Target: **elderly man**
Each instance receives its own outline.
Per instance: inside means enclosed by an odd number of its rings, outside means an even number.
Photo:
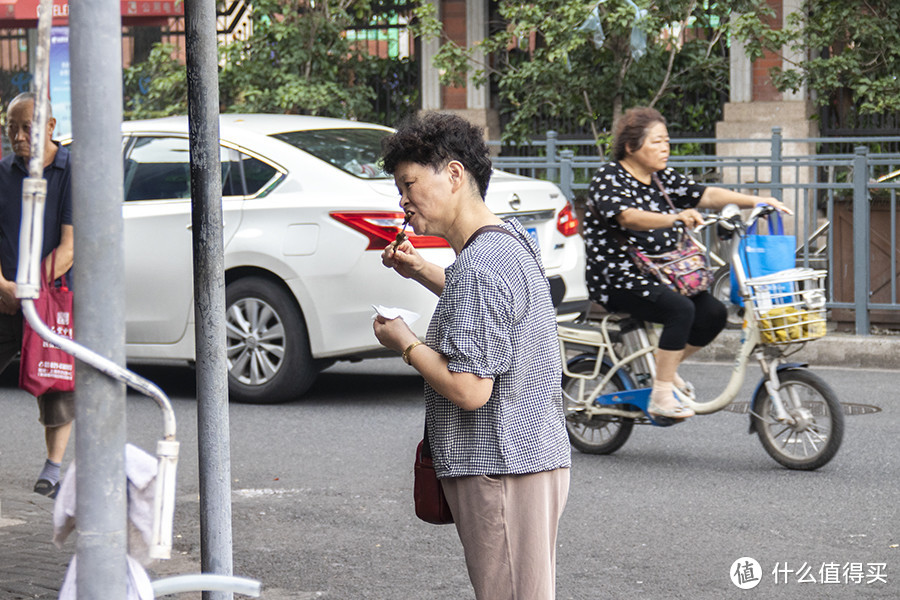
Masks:
[[[28,163],[31,157],[31,139],[35,102],[34,93],[24,93],[15,97],[9,104],[7,115],[7,134],[14,154],[0,160],[0,281],[0,372],[6,368],[21,348],[23,318],[16,294],[16,283],[23,180],[28,176]],[[51,140],[56,121],[50,116],[45,131],[37,133],[45,136],[44,177],[47,181],[43,247],[43,276],[51,280],[49,255],[56,249],[54,280],[70,270],[74,257],[70,178],[70,159],[68,150]],[[36,492],[54,499],[59,489],[60,470],[74,419],[73,393],[48,393],[38,398],[39,420],[45,428],[47,459],[34,487]]]

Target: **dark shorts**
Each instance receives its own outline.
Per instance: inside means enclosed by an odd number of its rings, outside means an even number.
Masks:
[[[37,398],[39,410],[39,422],[46,427],[57,427],[68,424],[74,420],[74,392],[51,392]],[[0,314],[0,372],[6,369],[14,360],[22,345],[22,317],[20,313],[16,315]]]
[[[39,422],[46,427],[58,427],[72,422],[75,416],[74,401],[74,392],[51,392],[37,398],[39,410]]]

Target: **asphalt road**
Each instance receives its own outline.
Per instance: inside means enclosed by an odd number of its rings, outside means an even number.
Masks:
[[[561,525],[558,560],[558,599],[710,599],[755,597],[769,599],[900,598],[900,532],[898,502],[900,495],[900,401],[896,396],[897,374],[889,371],[818,368],[844,402],[877,407],[880,412],[847,417],[844,444],[832,463],[813,473],[784,470],[765,453],[755,436],[747,435],[748,415],[728,411],[696,418],[670,429],[637,427],[628,443],[613,456],[587,456],[574,451],[571,494]],[[325,372],[307,398],[278,406],[231,405],[234,573],[260,579],[267,599],[473,599],[454,527],[428,525],[414,518],[411,504],[412,454],[422,432],[421,380],[397,358],[337,366]],[[188,369],[141,369],[173,397],[182,445],[176,525],[176,560],[156,568],[158,573],[196,571],[200,562],[194,374]],[[33,404],[8,386],[0,390],[0,402],[6,421],[0,455],[5,485],[31,485],[42,445]],[[128,402],[129,440],[152,452],[162,425],[154,403],[130,394]],[[704,396],[724,385],[728,365],[697,363],[684,371]],[[733,562],[747,556],[761,564],[759,586],[744,592],[730,578]],[[748,400],[758,373],[750,372],[740,400]]]

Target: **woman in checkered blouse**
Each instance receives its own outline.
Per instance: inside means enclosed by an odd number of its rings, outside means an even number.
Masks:
[[[483,204],[492,167],[481,129],[456,116],[434,113],[406,122],[383,143],[385,171],[394,175],[410,225],[417,234],[445,238],[458,256],[446,270],[423,259],[409,240],[392,244],[383,252],[383,263],[440,296],[423,344],[401,319],[376,318],[373,330],[381,343],[401,354],[425,379],[426,424],[435,467],[456,524],[476,598],[486,600],[547,600],[555,597],[555,554],[557,527],[568,493],[570,457],[561,393],[561,370],[554,309],[536,245],[518,221],[503,222]]]

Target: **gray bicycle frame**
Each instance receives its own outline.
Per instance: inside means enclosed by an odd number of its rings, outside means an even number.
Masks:
[[[780,353],[770,359],[762,345],[758,325],[754,318],[744,320],[741,345],[737,352],[728,383],[722,392],[713,400],[706,402],[693,401],[678,390],[674,391],[679,399],[698,414],[710,414],[724,409],[737,397],[745,380],[747,366],[752,356],[758,361],[764,374],[766,390],[771,397],[777,420],[791,423],[791,419],[779,394],[780,382],[777,371],[784,360]],[[596,406],[594,402],[604,388],[619,370],[644,357],[653,366],[653,353],[656,349],[656,336],[647,330],[648,345],[620,358],[612,350],[613,345],[608,330],[609,317],[603,319],[600,329],[601,338],[595,344],[580,339],[576,343],[591,345],[599,349],[593,372],[589,374],[573,374],[564,367],[566,374],[578,380],[581,408],[587,415],[609,415],[630,418],[641,418],[645,416],[642,411],[630,411],[610,406]],[[747,278],[739,253],[739,244],[747,225],[736,225],[731,242],[731,260],[742,297],[749,303],[749,295],[746,283]],[[600,376],[602,357],[599,352],[608,352],[613,361],[612,366],[588,396],[583,395],[586,382]],[[760,216],[761,209],[754,209],[747,222],[752,223]],[[724,218],[712,218],[706,224],[720,221]],[[563,342],[563,363],[565,366],[565,351]],[[722,214],[728,214],[732,210],[726,209]]]

